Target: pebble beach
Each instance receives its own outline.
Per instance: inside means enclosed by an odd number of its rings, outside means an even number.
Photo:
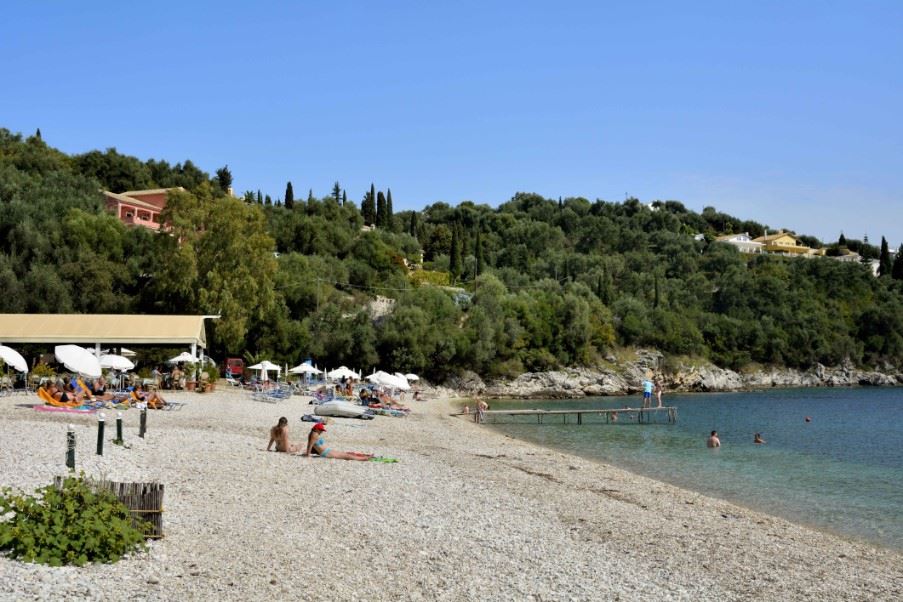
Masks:
[[[124,411],[126,448],[113,445],[115,411],[106,411],[108,440],[103,457],[95,454],[97,416],[37,412],[29,407],[37,397],[0,397],[0,485],[31,491],[64,474],[66,424],[74,423],[77,436],[77,469],[91,476],[120,481],[155,481],[165,484],[164,538],[115,564],[53,568],[0,557],[0,600],[436,600],[903,600],[903,556],[899,552],[850,541],[592,461],[521,442],[452,414],[456,403],[445,396],[422,402],[408,401],[413,413],[403,418],[378,416],[373,420],[330,419],[326,439],[332,449],[362,451],[399,459],[393,464],[311,458],[265,451],[269,430],[281,415],[289,418],[291,442],[303,442],[311,425],[298,419],[314,409],[302,395],[274,404],[253,401],[245,392],[219,389],[209,394],[166,394],[168,399],[187,403],[180,411],[149,411],[147,438],[138,439],[138,411]]]

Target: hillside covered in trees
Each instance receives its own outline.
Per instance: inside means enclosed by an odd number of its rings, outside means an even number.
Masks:
[[[296,198],[290,183],[282,200],[249,191],[240,199],[227,193],[233,179],[226,167],[210,176],[188,161],[176,165],[120,155],[113,149],[70,156],[49,147],[38,134],[27,138],[0,130],[0,313],[217,313],[224,317],[211,325],[213,357],[250,352],[292,364],[311,356],[321,365],[375,366],[439,378],[467,368],[486,376],[505,376],[563,366],[592,365],[620,346],[650,346],[670,355],[701,357],[731,369],[760,364],[807,368],[817,363],[898,364],[903,356],[903,254],[876,279],[866,265],[830,260],[741,255],[731,246],[713,241],[718,234],[733,232],[763,233],[765,226],[708,209],[696,214],[674,200],[645,205],[634,199],[619,203],[573,198],[551,200],[521,192],[499,206],[434,203],[419,211],[393,211],[391,192],[370,187],[358,207],[337,182],[326,197]],[[172,236],[125,226],[104,210],[102,190],[120,191],[161,187],[183,187],[171,196],[164,217]],[[866,257],[879,257],[879,250],[863,241],[843,240],[843,244]],[[377,296],[389,299],[381,313],[372,309]],[[822,242],[802,235],[810,247]]]

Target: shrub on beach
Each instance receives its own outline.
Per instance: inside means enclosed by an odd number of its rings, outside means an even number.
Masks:
[[[129,511],[112,493],[94,490],[82,476],[65,478],[61,488],[51,485],[38,489],[33,496],[18,494],[7,487],[0,492],[0,551],[8,552],[11,557],[52,566],[69,565],[82,566],[90,562],[109,563],[118,561],[122,555],[143,546],[145,532],[133,526]]]

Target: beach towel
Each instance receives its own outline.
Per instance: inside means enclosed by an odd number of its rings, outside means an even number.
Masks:
[[[389,457],[377,456],[369,459],[370,462],[387,463],[398,463],[398,459]]]

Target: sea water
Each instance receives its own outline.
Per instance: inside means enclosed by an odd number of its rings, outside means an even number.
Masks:
[[[822,530],[903,550],[903,388],[865,388],[861,389],[791,389],[741,393],[664,395],[664,405],[678,407],[677,424],[668,424],[665,412],[654,424],[639,424],[626,413],[620,413],[618,423],[606,425],[604,417],[583,415],[583,425],[576,425],[576,417],[546,416],[540,425],[535,417],[490,417],[490,426],[515,437],[603,462]],[[607,409],[640,406],[641,398],[636,397],[592,398],[576,401],[491,401],[491,409]],[[706,440],[712,430],[717,430],[723,447],[708,450]],[[766,442],[763,446],[752,443],[757,431]]]

